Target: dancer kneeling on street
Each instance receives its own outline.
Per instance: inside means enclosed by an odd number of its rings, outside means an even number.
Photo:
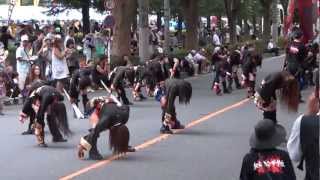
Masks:
[[[34,125],[35,133],[38,143],[39,147],[47,147],[44,138],[45,133],[44,132],[44,125],[45,127],[44,118],[46,112],[47,114],[47,120],[49,129],[53,137],[52,142],[66,142],[61,133],[61,130],[65,136],[71,134],[68,124],[66,108],[63,102],[64,98],[63,95],[58,92],[58,90],[53,87],[45,85],[41,86],[36,88],[30,88],[34,89],[31,94],[27,99],[23,106],[22,111],[20,114],[20,121],[23,122],[27,119],[28,116],[35,117],[35,121]]]
[[[162,111],[162,126],[160,130],[161,133],[170,134],[174,133],[170,130],[173,129],[184,129],[184,127],[177,119],[176,114],[175,105],[174,105],[176,97],[179,96],[179,103],[183,103],[188,104],[190,101],[192,94],[192,87],[190,83],[186,81],[179,79],[167,79],[164,83],[164,92],[165,90],[164,96],[161,97],[160,100]]]
[[[92,113],[90,117],[90,120],[93,126],[88,135],[81,138],[80,143],[78,147],[78,157],[83,160],[85,151],[89,151],[89,159],[95,160],[99,160],[103,159],[102,155],[99,152],[97,146],[97,141],[101,132],[108,130],[110,130],[109,136],[109,140],[110,148],[114,154],[120,154],[128,152],[133,152],[136,150],[129,145],[130,134],[126,124],[129,118],[129,112],[130,108],[126,105],[118,105],[114,102],[117,102],[111,98],[105,97],[100,97],[92,99],[89,104]]]

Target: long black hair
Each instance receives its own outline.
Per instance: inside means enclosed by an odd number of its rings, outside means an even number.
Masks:
[[[179,103],[182,104],[186,104],[190,103],[190,100],[192,96],[192,87],[190,83],[186,81],[182,80],[181,80],[179,84]]]
[[[72,135],[72,133],[70,129],[69,130],[69,125],[68,121],[66,108],[64,104],[65,103],[59,102],[55,102],[57,103],[52,104],[51,108],[51,112],[52,120],[54,120],[57,125],[59,129],[64,135],[68,136]]]
[[[122,124],[121,125],[112,127],[110,128],[109,139],[109,145],[114,154],[122,154],[127,152],[128,151],[130,136],[129,130],[126,125]]]
[[[298,110],[300,97],[299,90],[299,86],[298,82],[293,75],[286,71],[284,71],[278,75],[282,75],[282,87],[280,91],[281,100],[286,106],[287,104],[288,109],[291,111],[297,112]]]

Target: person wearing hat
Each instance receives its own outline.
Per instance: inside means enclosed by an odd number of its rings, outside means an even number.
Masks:
[[[283,126],[276,124],[271,120],[267,119],[263,119],[256,124],[254,132],[251,136],[249,141],[251,149],[250,152],[245,155],[243,159],[242,164],[240,175],[240,180],[296,180],[295,173],[288,153],[285,151],[276,148],[286,141],[286,132]]]
[[[293,161],[299,163],[298,168],[303,171],[303,166],[305,163],[306,172],[305,176],[305,180],[319,180],[320,175],[319,171],[319,158],[320,160],[319,153],[319,127],[320,127],[319,123],[320,119],[319,98],[313,93],[310,97],[308,103],[308,113],[304,115],[299,116],[294,123],[287,145],[288,151],[290,156]]]
[[[31,56],[30,56],[28,47],[29,39],[28,35],[22,35],[21,38],[21,43],[20,47],[18,47],[16,51],[17,67],[17,71],[19,75],[19,80],[18,82],[20,91],[21,90],[23,90],[25,85],[25,81],[30,68],[30,63],[29,63]]]

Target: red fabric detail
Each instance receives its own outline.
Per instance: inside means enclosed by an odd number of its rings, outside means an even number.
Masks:
[[[304,38],[303,37],[303,42],[306,43],[310,40],[313,39],[313,20],[312,11],[313,5],[312,0],[297,0],[298,10],[300,18],[301,23],[300,21],[301,28],[303,32]]]

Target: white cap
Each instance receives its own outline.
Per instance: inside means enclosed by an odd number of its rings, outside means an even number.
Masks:
[[[24,41],[29,41],[29,39],[28,35],[23,35],[22,37],[21,35],[21,39],[22,43]]]
[[[62,39],[62,36],[60,34],[56,34],[54,37],[57,39]]]
[[[219,47],[215,47],[214,50],[214,54],[218,53],[220,51],[221,47],[217,46]]]
[[[157,49],[160,54],[163,54],[164,52],[162,48],[160,47],[157,48]]]
[[[53,35],[49,34],[48,33],[44,39],[44,41],[48,40],[52,40],[53,39]]]

